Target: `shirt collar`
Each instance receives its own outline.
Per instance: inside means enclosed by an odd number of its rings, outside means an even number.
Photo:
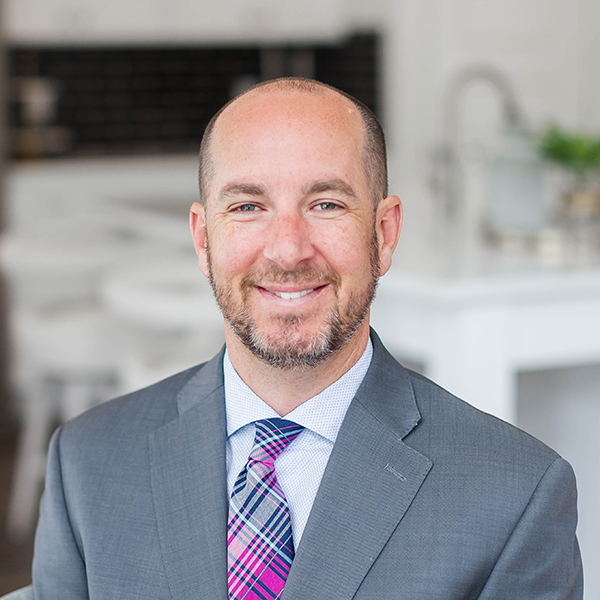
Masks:
[[[359,387],[370,365],[373,352],[372,343],[370,339],[365,350],[357,362],[339,379],[317,395],[308,400],[292,411],[285,417],[326,438],[334,443],[347,410]],[[243,427],[260,419],[279,417],[277,413],[250,389],[237,373],[226,350],[223,362],[225,396],[227,420],[227,433],[228,437]]]

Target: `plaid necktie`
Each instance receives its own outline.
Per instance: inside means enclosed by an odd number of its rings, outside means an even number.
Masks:
[[[274,461],[290,442],[298,436],[304,427],[285,419],[273,418],[257,421],[254,444],[247,463],[238,476],[234,485],[230,503],[228,531],[228,583],[230,600],[270,600],[278,598],[284,587],[294,555],[291,525],[286,498],[277,481],[274,470]]]

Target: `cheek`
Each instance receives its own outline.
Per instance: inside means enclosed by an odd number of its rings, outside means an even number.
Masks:
[[[245,231],[235,228],[238,230],[229,232],[225,236],[222,231],[213,236],[210,248],[211,263],[213,270],[213,274],[220,273],[225,274],[229,277],[233,277],[237,274],[246,272],[256,259],[260,249],[258,245],[259,236],[247,235]]]
[[[323,255],[327,261],[336,271],[348,273],[361,278],[364,268],[370,264],[371,232],[362,227],[358,228],[346,225],[341,225],[319,237],[319,246]]]

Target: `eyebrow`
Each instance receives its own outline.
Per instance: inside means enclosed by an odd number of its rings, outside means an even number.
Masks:
[[[316,181],[306,186],[303,191],[304,195],[318,194],[320,193],[332,191],[340,193],[345,196],[355,199],[357,198],[357,194],[351,186],[342,180],[336,178],[331,180]]]
[[[218,199],[221,200],[234,196],[240,195],[251,196],[263,196],[267,195],[267,191],[265,187],[261,185],[248,183],[234,183],[227,184],[227,185],[221,189],[218,195]]]
[[[353,188],[349,184],[338,178],[333,179],[317,181],[308,184],[303,188],[302,193],[306,196],[331,191],[340,193],[346,197],[356,199],[357,195]],[[263,186],[259,184],[233,182],[223,187],[218,194],[218,199],[223,200],[240,195],[255,197],[268,195],[267,189]]]

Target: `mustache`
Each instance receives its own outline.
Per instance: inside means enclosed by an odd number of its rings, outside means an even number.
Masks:
[[[338,285],[340,282],[340,276],[332,269],[321,270],[307,264],[288,271],[280,268],[275,265],[251,271],[243,280],[241,286],[243,292],[247,292],[251,287],[268,287],[273,284],[303,284],[313,288],[328,284]]]

